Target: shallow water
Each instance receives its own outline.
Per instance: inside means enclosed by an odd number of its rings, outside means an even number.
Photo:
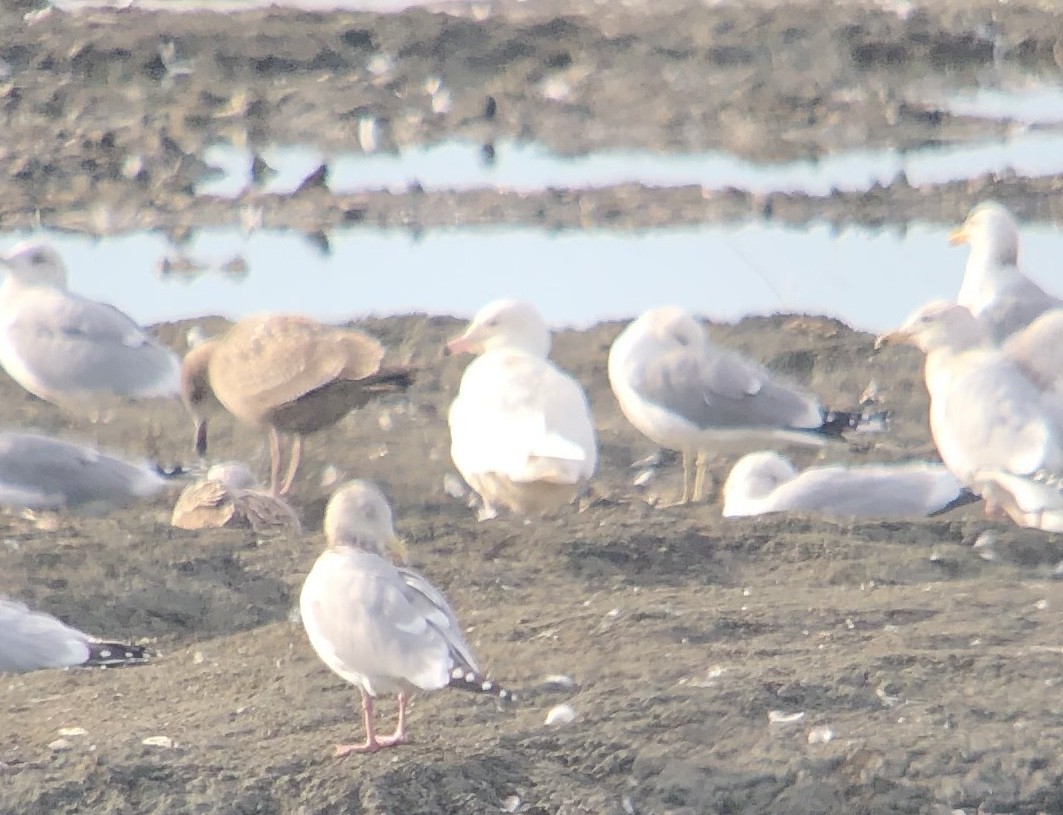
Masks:
[[[833,189],[860,191],[876,183],[889,184],[903,171],[912,185],[939,183],[1010,171],[1029,176],[1063,173],[1063,133],[1048,131],[1023,131],[1003,140],[941,147],[930,147],[904,153],[893,150],[845,151],[814,161],[753,163],[724,152],[696,154],[662,154],[645,151],[602,151],[583,156],[560,156],[537,144],[502,142],[495,145],[495,161],[486,164],[476,143],[456,141],[406,149],[400,153],[347,153],[330,156],[311,147],[267,147],[260,154],[277,173],[265,187],[267,192],[288,193],[324,161],[330,162],[330,188],[337,193],[384,189],[401,192],[415,182],[427,190],[459,190],[491,187],[527,191],[557,188],[589,188],[631,183],[659,186],[699,185],[709,188],[733,187],[759,192],[801,192],[813,195],[826,195]],[[205,159],[222,173],[199,187],[199,193],[229,197],[238,195],[250,181],[251,151],[218,145],[207,149]]]
[[[152,271],[162,257],[173,250],[164,237],[150,232],[101,240],[61,233],[38,233],[55,242],[71,269],[71,288],[87,296],[112,302],[145,323],[215,314],[233,318],[265,310],[298,311],[334,321],[371,313],[381,315],[418,311],[468,315],[494,296],[514,296],[533,300],[554,324],[586,325],[602,319],[630,317],[651,306],[675,301],[716,320],[736,320],[748,314],[801,311],[835,316],[859,328],[878,331],[892,327],[928,298],[956,296],[968,252],[947,245],[945,228],[913,227],[904,235],[853,229],[835,237],[826,225],[803,230],[751,223],[743,226],[660,230],[643,233],[596,231],[552,234],[532,229],[430,231],[418,239],[406,233],[356,229],[333,233],[329,256],[296,233],[261,232],[246,236],[229,231],[199,233],[184,249],[193,258],[217,265],[236,254],[247,260],[249,273],[244,280],[213,270],[194,276],[162,276]],[[1063,251],[1063,236],[1048,227],[1023,229],[1024,266],[1050,290],[1063,291],[1063,283],[1055,279]],[[1,247],[25,235],[0,235]]]

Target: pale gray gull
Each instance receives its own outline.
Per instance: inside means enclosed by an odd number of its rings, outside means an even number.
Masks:
[[[78,666],[114,666],[140,663],[151,657],[150,652],[145,647],[102,640],[66,625],[51,615],[31,610],[22,603],[0,597],[0,673],[12,673]]]
[[[167,485],[168,481],[156,467],[146,462],[132,462],[104,452],[92,446],[25,432],[0,431],[0,506],[35,510],[71,508],[94,512],[124,505],[154,495]]]
[[[493,515],[499,505],[519,513],[546,512],[572,500],[594,474],[598,456],[597,439],[588,401],[582,385],[547,359],[551,342],[549,327],[532,304],[505,298],[486,304],[474,317],[463,333],[447,344],[448,353],[471,353],[479,355],[466,367],[458,393],[448,412],[452,459],[460,474],[484,501],[484,517]]]
[[[918,310],[897,330],[881,338],[879,342],[906,341],[925,352],[925,383],[930,396],[930,429],[941,458],[961,483],[986,499],[988,509],[1001,508],[1019,525],[1053,531],[1063,531],[1063,401],[1054,381],[1043,384],[1030,374],[1021,354],[1017,356],[988,342],[983,325],[963,306],[935,301]],[[1042,351],[1057,358],[1057,345]]]
[[[407,698],[411,692],[452,687],[508,699],[512,694],[482,676],[455,615],[442,594],[415,570],[393,566],[385,551],[397,543],[390,506],[378,486],[366,481],[351,481],[339,489],[328,502],[323,523],[328,547],[315,563],[302,588],[300,602],[302,620],[313,649],[331,670],[360,689],[366,734],[364,743],[336,746],[334,755],[343,756],[353,752],[371,752],[405,742]],[[398,694],[398,724],[393,734],[384,736],[377,734],[373,699],[382,694]]]
[[[118,399],[175,397],[179,389],[179,359],[169,348],[145,332],[130,317],[108,304],[93,301],[68,291],[66,267],[57,251],[42,242],[22,242],[0,256],[0,264],[8,269],[0,288],[0,364],[15,381],[34,395],[74,412],[97,414]]]
[[[708,452],[742,451],[769,442],[817,446],[839,438],[844,431],[882,427],[882,416],[867,422],[859,413],[828,411],[812,393],[734,352],[715,347],[699,321],[679,307],[659,307],[646,312],[625,328],[613,343],[608,360],[609,381],[624,415],[639,431],[660,446],[683,453],[684,486],[680,503],[702,500]]]
[[[945,466],[937,463],[917,462],[852,466],[836,465],[814,466],[798,472],[789,460],[775,451],[760,451],[743,456],[733,467],[723,487],[723,517],[736,517],[795,511],[813,513],[842,518],[913,517],[935,515],[978,498],[965,490]]]
[[[962,284],[956,300],[986,325],[992,339],[999,341],[1028,325],[1045,311],[1063,307],[1063,301],[1045,291],[1028,277],[1019,267],[1019,237],[1017,224],[1008,210],[996,202],[985,202],[972,209],[962,226],[950,233],[949,242],[955,245],[966,243],[971,247]]]

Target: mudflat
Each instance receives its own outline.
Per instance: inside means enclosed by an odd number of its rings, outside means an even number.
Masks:
[[[977,505],[934,519],[846,523],[799,516],[723,521],[717,503],[660,509],[680,488],[680,466],[666,457],[646,482],[630,465],[654,450],[622,417],[605,380],[606,352],[622,323],[557,333],[553,357],[587,387],[601,439],[601,469],[588,499],[547,519],[481,521],[443,486],[451,467],[445,414],[467,360],[443,357],[442,344],[461,327],[455,318],[409,315],[356,321],[420,371],[410,392],[360,409],[308,440],[292,501],[306,530],[298,540],[235,529],[183,532],[167,522],[176,493],[105,517],[4,515],[0,520],[0,590],[92,633],[148,641],[162,656],[132,669],[51,671],[8,677],[0,687],[0,811],[14,813],[734,813],[1063,812],[1059,538],[984,520]],[[0,227],[44,225],[105,233],[146,227],[181,235],[206,223],[239,224],[241,204],[194,194],[205,146],[218,139],[356,148],[359,119],[379,120],[395,147],[448,138],[537,140],[562,153],[625,147],[665,152],[721,149],[759,160],[816,156],[854,147],[907,147],[1000,134],[1004,124],[909,100],[971,86],[988,70],[1058,76],[1063,20],[1049,5],[948,2],[879,5],[851,3],[607,4],[549,1],[371,13],[52,12],[23,19],[30,7],[0,9],[0,57],[9,68],[0,82]],[[414,564],[449,596],[487,673],[520,694],[512,706],[451,691],[415,697],[406,747],[334,760],[331,745],[361,737],[358,694],[316,659],[294,614],[301,582],[323,546],[320,519],[333,482],[342,477],[373,478],[389,494]],[[972,203],[994,195],[1026,218],[1061,218],[1056,180],[989,177],[921,189],[898,181],[872,191],[816,197],[691,188],[335,194],[320,186],[293,196],[255,196],[266,226],[314,230],[351,224],[523,223],[561,227],[639,227],[753,217],[869,223],[958,222]],[[824,459],[857,462],[933,457],[919,355],[905,348],[873,352],[873,337],[821,316],[777,315],[711,327],[714,338],[813,388],[832,407],[853,407],[872,380],[893,421],[888,434],[822,450]],[[1,378],[0,405],[10,426],[37,428],[167,463],[192,461],[192,424],[178,403],[125,408],[108,423],[80,423]],[[212,457],[242,459],[264,475],[269,457],[261,433],[224,420],[213,427]],[[188,322],[155,327],[178,352],[185,351]],[[446,112],[436,112],[425,83],[439,77],[451,94]],[[193,72],[176,76],[160,55],[169,41]],[[576,711],[570,724],[546,726],[547,711],[562,703]],[[721,457],[711,468],[718,484],[733,461]]]

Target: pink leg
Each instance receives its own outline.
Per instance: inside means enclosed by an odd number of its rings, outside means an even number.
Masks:
[[[282,486],[279,494],[284,495],[288,493],[294,480],[300,460],[301,455],[302,439],[301,435],[297,433],[293,437],[290,454],[290,459],[288,469]]]
[[[268,431],[270,444],[271,464],[271,470],[270,493],[274,496],[278,495],[278,488],[280,477],[281,444],[278,432],[272,425]]]
[[[373,753],[388,745],[378,739],[375,730],[373,701],[371,697],[363,691],[362,696],[362,705],[364,722],[366,733],[366,741],[360,744],[345,744],[336,745],[334,751],[334,757],[344,757],[352,753]]]
[[[398,694],[398,724],[394,733],[390,736],[378,738],[378,742],[382,747],[395,746],[406,742],[406,723],[407,697],[405,693]]]

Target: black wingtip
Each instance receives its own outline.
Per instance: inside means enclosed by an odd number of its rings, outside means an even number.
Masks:
[[[117,667],[141,664],[155,657],[154,653],[147,648],[142,646],[106,641],[93,640],[88,642],[89,658],[82,665],[92,667]]]
[[[492,680],[487,679],[476,672],[462,667],[456,667],[452,670],[447,686],[469,692],[494,696],[503,702],[513,702],[517,697],[514,692],[501,686]]]
[[[873,433],[884,432],[888,429],[890,418],[890,411],[881,411],[873,413],[865,413],[857,411],[843,411],[829,410],[825,414],[823,423],[818,430],[825,435],[838,438],[850,432],[865,433]]]
[[[977,495],[964,487],[955,498],[940,508],[932,512],[928,513],[927,517],[934,518],[945,514],[959,508],[982,500],[981,496]]]

